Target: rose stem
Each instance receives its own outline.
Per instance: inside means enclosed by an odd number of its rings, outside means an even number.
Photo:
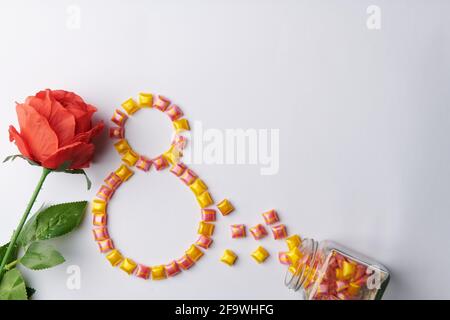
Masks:
[[[51,169],[43,168],[42,174],[34,191],[31,198],[21,219],[18,226],[14,232],[0,266],[0,282],[3,276],[6,264],[11,254],[16,242],[19,235],[25,223],[34,204],[39,193],[46,178],[51,171]]]

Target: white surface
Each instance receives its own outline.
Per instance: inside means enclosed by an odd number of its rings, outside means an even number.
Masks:
[[[0,85],[1,91],[0,144],[2,157],[18,152],[13,144],[8,143],[7,125],[17,123],[13,103],[43,88],[62,88],[77,92],[100,109],[96,117],[108,120],[120,102],[142,90],[168,95],[184,109],[189,119],[202,121],[204,128],[235,128],[280,129],[280,170],[277,175],[262,176],[256,165],[192,165],[209,185],[216,200],[229,196],[238,209],[233,215],[218,221],[214,246],[191,271],[164,282],[141,281],[111,267],[98,251],[90,232],[90,216],[75,234],[53,241],[67,259],[66,264],[45,272],[24,272],[31,285],[38,289],[36,298],[80,299],[103,298],[172,299],[223,298],[292,299],[299,297],[283,287],[284,270],[275,259],[276,252],[285,246],[268,239],[261,242],[273,254],[266,264],[256,265],[248,255],[258,244],[250,239],[231,241],[228,226],[233,223],[255,224],[261,221],[259,213],[274,206],[291,231],[319,239],[332,239],[369,255],[385,264],[392,271],[392,280],[385,298],[450,298],[450,257],[448,253],[450,216],[450,181],[449,36],[449,1],[180,1],[14,1],[0,2]],[[118,191],[111,206],[111,234],[122,251],[137,260],[149,263],[160,263],[179,256],[196,237],[199,210],[191,193],[168,172],[145,175],[139,172],[127,185]],[[92,198],[106,174],[118,166],[120,161],[105,133],[99,141],[99,153],[89,173],[95,187],[88,193],[82,177],[56,174],[50,176],[37,202],[55,202]],[[0,241],[6,242],[15,227],[38,178],[39,170],[18,160],[0,166],[2,205]],[[165,147],[170,132],[169,122],[149,111],[129,122],[130,142],[153,154]],[[382,28],[378,31],[368,30],[366,8],[373,3],[382,9]],[[82,278],[81,290],[66,289],[68,265],[80,265]],[[68,4],[78,5],[81,10],[81,29],[75,30],[66,27]],[[217,261],[225,248],[231,248],[240,255],[239,263],[232,269]]]

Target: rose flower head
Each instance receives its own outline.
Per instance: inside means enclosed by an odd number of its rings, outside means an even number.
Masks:
[[[63,166],[67,169],[80,169],[88,167],[93,157],[95,147],[92,142],[92,138],[99,134],[103,129],[104,125],[102,121],[92,125],[92,116],[97,110],[94,106],[85,103],[83,99],[75,93],[62,90],[51,90],[47,89],[27,98],[25,102],[15,105],[20,129],[20,134],[13,125],[9,127],[10,140],[15,142],[21,154],[28,159],[48,169],[57,169]]]

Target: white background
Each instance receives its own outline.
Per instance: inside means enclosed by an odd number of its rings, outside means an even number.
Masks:
[[[261,129],[280,129],[280,169],[277,175],[261,176],[259,165],[192,165],[208,184],[215,199],[230,198],[238,210],[230,216],[219,219],[213,247],[193,269],[167,281],[153,282],[126,276],[122,271],[110,267],[92,239],[89,214],[80,230],[69,236],[52,241],[66,257],[67,263],[47,271],[24,272],[38,299],[89,299],[98,298],[151,299],[245,298],[256,299],[298,299],[283,286],[284,269],[276,260],[276,253],[285,246],[268,238],[261,242],[273,255],[264,265],[256,265],[248,255],[258,245],[253,239],[231,240],[228,225],[235,223],[255,224],[261,221],[260,212],[275,207],[291,232],[318,239],[332,239],[366,254],[386,265],[392,273],[392,281],[384,298],[450,298],[449,212],[450,206],[450,181],[449,36],[449,1],[193,1],[25,1],[16,0],[0,2],[0,106],[0,156],[17,153],[16,147],[8,142],[7,125],[17,124],[14,102],[45,88],[74,90],[100,109],[96,118],[107,121],[123,100],[142,91],[166,94],[182,107],[190,120],[202,121],[204,129],[250,128]],[[118,247],[127,255],[139,261],[151,264],[163,263],[178,257],[195,240],[199,211],[193,195],[168,172],[144,174],[140,172],[116,194],[111,204],[110,231]],[[98,153],[88,173],[95,187],[86,192],[83,177],[55,174],[48,178],[37,204],[86,199],[91,199],[105,176],[121,162],[105,132],[97,141]],[[6,242],[15,227],[39,176],[39,169],[19,160],[0,166],[1,198],[0,242]],[[165,149],[171,132],[170,122],[155,112],[146,110],[127,124],[129,140],[135,148],[151,156]],[[381,7],[381,30],[368,30],[366,8],[372,4]],[[81,290],[69,290],[66,285],[69,265],[81,266]],[[231,269],[217,260],[226,247],[239,253],[239,262]],[[81,11],[80,29],[68,27],[68,5],[76,5]]]

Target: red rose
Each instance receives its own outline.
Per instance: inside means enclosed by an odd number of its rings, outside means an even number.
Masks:
[[[99,122],[93,127],[91,121],[93,114],[98,110],[93,106],[85,103],[82,98],[74,93],[61,90],[54,91],[47,89],[27,98],[25,103],[15,105],[20,128],[20,134],[13,125],[9,127],[10,141],[14,141],[23,156],[38,163],[46,168],[56,169],[65,164],[70,164],[69,169],[88,168],[94,153],[94,146],[91,142],[92,138],[101,132],[104,126],[103,122]]]

